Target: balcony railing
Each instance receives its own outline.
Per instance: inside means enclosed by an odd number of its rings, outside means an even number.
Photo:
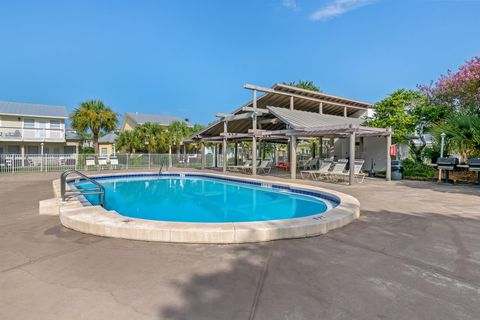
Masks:
[[[37,128],[30,128],[12,127],[0,126],[0,141],[36,141],[43,142],[41,141],[52,142],[65,142],[65,129]]]

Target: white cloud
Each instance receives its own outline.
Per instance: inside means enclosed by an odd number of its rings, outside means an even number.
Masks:
[[[377,0],[334,0],[330,4],[314,12],[310,17],[311,20],[318,21],[325,21],[340,15],[363,6],[371,4]]]
[[[282,0],[282,6],[288,9],[295,11],[299,10],[299,8],[297,4],[296,0]]]

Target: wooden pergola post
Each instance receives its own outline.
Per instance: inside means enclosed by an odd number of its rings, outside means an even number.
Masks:
[[[290,139],[290,167],[291,179],[296,179],[297,163],[296,159],[297,157],[297,137],[294,135],[292,135]]]
[[[290,96],[290,110],[294,110],[294,97],[292,96]]]
[[[322,158],[323,158],[323,137],[319,137],[319,157]]]
[[[234,165],[237,166],[238,164],[238,142],[235,142],[234,147],[235,148],[234,151]]]
[[[202,140],[201,145],[201,169],[205,169],[205,157],[206,159],[205,152],[205,144]]]
[[[392,134],[390,128],[387,128],[388,134],[386,137],[386,181],[390,181],[391,179],[391,160],[390,151]]]
[[[223,158],[223,172],[225,173],[227,170],[227,138],[226,133],[227,135],[227,129],[228,125],[227,121],[224,121],[224,134],[222,150]]]
[[[353,185],[355,176],[355,143],[356,135],[354,130],[350,135],[349,142],[349,185]]]
[[[254,177],[257,173],[257,139],[256,135],[257,125],[257,115],[254,110],[252,120],[253,135],[252,142],[252,174]],[[252,101],[253,109],[256,110],[257,108],[257,103],[256,90],[252,90]]]

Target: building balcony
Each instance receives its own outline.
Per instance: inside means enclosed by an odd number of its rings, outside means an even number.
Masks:
[[[0,126],[0,141],[6,141],[29,142],[65,142],[65,129],[36,128],[32,128],[10,127]]]

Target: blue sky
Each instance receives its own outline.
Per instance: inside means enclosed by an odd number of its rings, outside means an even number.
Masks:
[[[269,86],[276,82],[312,79],[325,92],[374,103],[399,87],[413,88],[419,83],[428,83],[450,68],[455,69],[466,60],[480,53],[478,14],[480,10],[480,0],[335,0],[149,1],[1,1],[0,7],[0,100],[65,105],[70,111],[85,99],[100,99],[119,113],[131,111],[177,115],[204,124],[213,120],[216,112],[227,112],[247,101],[252,94],[241,87],[246,83]]]

